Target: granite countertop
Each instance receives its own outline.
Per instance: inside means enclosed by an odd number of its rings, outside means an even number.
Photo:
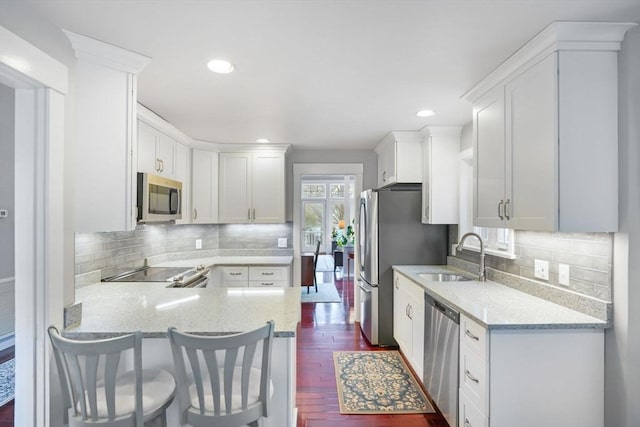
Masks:
[[[166,283],[119,282],[106,284],[95,284],[76,290],[76,301],[82,301],[82,320],[79,326],[66,329],[64,335],[71,338],[97,339],[117,336],[141,329],[144,338],[163,338],[171,325],[181,331],[209,335],[223,335],[242,332],[260,327],[268,320],[275,321],[275,337],[294,337],[300,317],[301,301],[300,288],[281,288],[275,289],[247,288],[166,288]]]
[[[607,322],[492,281],[481,282],[476,280],[455,282],[432,282],[419,277],[418,273],[453,273],[468,277],[476,277],[467,272],[446,265],[432,266],[411,265],[413,266],[393,266],[393,270],[406,276],[414,282],[424,288],[425,292],[434,298],[445,302],[461,313],[473,319],[488,329],[547,329],[590,328],[603,329],[607,326]]]

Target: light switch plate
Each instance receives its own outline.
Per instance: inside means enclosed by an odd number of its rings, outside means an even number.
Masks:
[[[570,266],[566,264],[559,264],[558,266],[559,272],[558,284],[565,286],[569,286],[570,282]]]
[[[287,248],[287,238],[278,238],[278,248]]]
[[[537,278],[544,280],[548,280],[549,278],[549,262],[545,260],[541,260],[535,259],[534,262],[534,276]]]
[[[195,242],[195,248],[198,249],[202,249],[202,239],[196,239]]]

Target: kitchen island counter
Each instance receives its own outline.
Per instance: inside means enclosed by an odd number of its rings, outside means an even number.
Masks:
[[[258,288],[167,288],[165,283],[118,282],[96,284],[77,289],[76,300],[82,302],[82,319],[80,325],[65,330],[65,336],[72,338],[96,339],[116,336],[140,330],[145,338],[165,337],[168,328],[174,325],[179,331],[216,335],[244,332],[261,326],[268,320],[275,321],[275,337],[294,337],[300,316],[300,290],[295,288],[262,289]]]

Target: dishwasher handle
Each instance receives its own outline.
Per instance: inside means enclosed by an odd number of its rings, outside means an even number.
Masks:
[[[452,320],[457,324],[459,324],[459,312],[440,300],[437,300],[427,293],[425,291],[425,303],[432,306],[437,310],[447,317]]]

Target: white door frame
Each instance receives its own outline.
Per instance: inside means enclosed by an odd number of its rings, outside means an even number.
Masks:
[[[300,258],[301,252],[301,184],[302,176],[307,175],[351,175],[355,176],[354,189],[354,195],[357,199],[362,191],[363,179],[363,164],[357,163],[335,163],[327,164],[305,163],[295,163],[293,166],[293,241],[294,257],[293,268],[293,286],[299,287],[301,282],[301,262]],[[357,289],[357,280],[355,280],[359,273],[358,268],[358,263],[354,262],[354,287]],[[358,311],[359,301],[358,292],[354,292],[355,298],[354,307],[356,311],[356,320],[358,317]],[[359,221],[357,215],[355,221]]]
[[[50,356],[46,328],[50,323],[62,327],[64,304],[63,300],[64,246],[64,141],[65,103],[68,81],[66,67],[46,54],[0,26],[0,82],[15,89],[15,336],[16,370],[15,426],[50,426]]]

